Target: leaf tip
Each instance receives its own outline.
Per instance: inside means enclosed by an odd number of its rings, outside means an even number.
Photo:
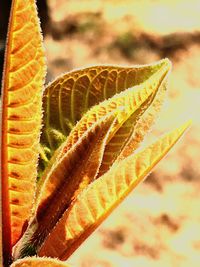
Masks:
[[[191,127],[192,123],[192,119],[187,120],[184,124],[181,125],[183,126],[180,126],[180,131],[183,133]]]

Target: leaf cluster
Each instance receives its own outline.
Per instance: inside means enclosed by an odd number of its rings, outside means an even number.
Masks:
[[[41,265],[56,267],[67,266],[63,261],[67,259],[141,180],[145,178],[156,164],[160,161],[177,141],[188,126],[188,123],[167,134],[151,145],[138,152],[137,149],[154,122],[164,101],[171,64],[169,60],[165,59],[149,65],[127,67],[119,66],[95,66],[70,72],[61,76],[44,88],[44,83],[46,71],[46,62],[35,1],[31,0],[13,0],[10,18],[4,68],[3,83],[1,151],[2,245],[1,258],[2,266],[20,267],[25,266],[37,267]]]

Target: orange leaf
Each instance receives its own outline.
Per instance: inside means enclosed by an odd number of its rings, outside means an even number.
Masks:
[[[161,160],[180,137],[188,126],[188,123],[168,134],[140,152],[134,155],[131,155],[118,163],[114,164],[112,168],[104,175],[95,181],[85,190],[80,194],[70,209],[66,211],[61,219],[57,224],[45,241],[38,253],[39,256],[45,256],[56,257],[62,260],[67,259],[74,251],[99,225],[111,212],[144,177],[149,174],[153,167]]]
[[[4,66],[3,85],[3,103],[1,149],[1,167],[2,165],[1,178],[2,187],[3,239],[4,257],[9,257],[11,250],[11,246],[14,245],[21,235],[24,223],[29,218],[33,200],[35,187],[36,173],[38,154],[38,147],[41,123],[41,103],[43,84],[46,71],[44,57],[44,53],[41,41],[42,41],[36,7],[34,0],[14,0],[12,3],[5,60]]]
[[[44,258],[30,257],[32,258],[27,258],[19,260],[13,263],[10,267],[69,267],[69,265],[58,260],[48,258]]]

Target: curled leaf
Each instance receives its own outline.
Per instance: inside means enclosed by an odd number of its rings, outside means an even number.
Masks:
[[[111,212],[144,177],[149,174],[152,169],[166,154],[169,150],[177,141],[186,129],[188,127],[188,123],[168,134],[140,152],[134,155],[131,155],[118,163],[114,164],[112,168],[104,175],[95,181],[85,190],[80,194],[69,210],[67,210],[45,241],[38,252],[38,255],[43,256],[57,257],[62,260],[67,259],[74,251],[99,225]]]

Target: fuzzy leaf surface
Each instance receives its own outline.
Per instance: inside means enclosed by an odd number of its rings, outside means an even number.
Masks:
[[[27,258],[19,260],[13,263],[10,267],[69,267],[69,265],[65,263],[55,259],[34,257],[29,257],[31,258]]]
[[[123,159],[130,155],[131,154],[137,149],[147,133],[151,128],[157,118],[160,111],[163,103],[166,96],[167,84],[168,79],[167,79],[168,74],[166,77],[161,84],[161,85],[157,93],[156,93],[148,107],[144,110],[144,113],[140,116],[138,116],[138,118],[134,125],[134,128],[132,125],[132,131],[130,131],[130,136],[122,149],[119,154],[116,160],[118,161]]]
[[[38,248],[55,225],[65,211],[76,198],[78,194],[94,180],[98,172],[101,163],[106,142],[109,135],[110,129],[115,121],[115,114],[111,113],[94,124],[66,154],[59,160],[57,160],[47,174],[44,184],[42,185],[34,215],[24,235],[15,248],[14,258],[18,258],[29,255],[30,250],[31,248],[33,255]]]
[[[166,67],[168,64],[168,69],[170,68],[168,60],[165,59],[150,65],[128,67],[100,66],[92,67],[71,72],[64,75],[57,79],[47,87],[44,93],[43,102],[44,112],[43,123],[44,125],[41,138],[41,155],[39,169],[41,174],[47,165],[54,152],[64,141],[76,124],[89,109],[103,101],[110,98],[119,93],[146,81],[154,74],[161,69]],[[104,116],[108,109],[102,108],[102,115],[98,114],[98,116]],[[113,103],[112,109],[116,108],[115,103]]]
[[[136,123],[142,115],[151,105],[158,92],[162,91],[165,86],[168,74],[171,68],[171,64],[168,59],[166,59],[156,64],[152,65],[152,69],[156,68],[156,71],[144,82],[139,85],[130,88],[120,93],[115,95],[109,99],[102,102],[100,104],[93,107],[83,116],[70,133],[66,141],[65,150],[59,149],[59,153],[55,152],[60,158],[75,144],[88,128],[92,126],[97,121],[110,112],[122,110],[118,114],[118,122],[114,126],[106,146],[98,176],[100,176],[108,170],[114,162],[117,157],[130,138],[135,128]],[[53,156],[49,163],[50,166],[55,159]],[[138,145],[138,141],[134,142]]]
[[[11,247],[18,240],[22,233],[22,228],[25,222],[30,216],[35,188],[37,162],[41,120],[42,90],[46,71],[39,23],[37,15],[35,0],[14,0],[12,4],[6,52],[3,77],[2,122],[1,151],[1,164],[2,168],[1,173],[2,203],[3,223],[2,221],[3,233],[4,255],[10,255]]]
[[[85,190],[80,194],[70,209],[66,211],[61,219],[52,231],[45,241],[38,253],[39,256],[45,256],[56,257],[62,260],[67,259],[74,251],[99,225],[111,212],[144,177],[149,174],[152,169],[166,154],[169,150],[178,140],[188,126],[188,123],[168,134],[140,152],[134,155],[131,155],[118,163],[114,164],[112,168],[104,175],[95,181]]]
[[[124,116],[122,125],[115,130],[115,134],[111,137],[105,149],[105,150],[101,166],[99,171],[98,176],[99,177],[106,173],[112,165],[118,158],[123,157],[128,155],[127,151],[129,150],[130,154],[132,154],[140,144],[143,140],[147,132],[151,127],[154,121],[157,117],[165,97],[166,88],[168,77],[171,67],[171,63],[166,59],[166,64],[146,81],[142,85],[138,96],[136,87],[134,87],[135,91],[133,94],[133,99],[128,101],[125,101],[124,106],[125,110],[128,110]],[[129,101],[131,101],[135,104],[131,105]],[[140,99],[140,94],[143,96]],[[132,98],[128,95],[129,99]]]

